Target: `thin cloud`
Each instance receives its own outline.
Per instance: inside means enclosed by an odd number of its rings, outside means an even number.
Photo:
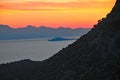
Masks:
[[[86,1],[79,1],[81,0],[74,2],[31,2],[17,3],[1,3],[0,5],[0,9],[8,9],[23,10],[36,10],[51,9],[77,9],[86,8],[90,8],[88,9],[93,8],[93,9],[96,8],[108,8],[112,6],[110,5],[114,2],[112,0],[110,1],[106,1],[100,0],[102,1],[98,0],[100,1],[93,1],[95,0],[90,1],[84,0]]]

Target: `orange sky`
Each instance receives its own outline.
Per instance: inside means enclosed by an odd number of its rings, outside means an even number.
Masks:
[[[10,25],[10,26],[15,28],[20,27],[24,27],[28,25],[32,25],[37,26],[37,27],[42,25],[50,27],[54,27],[54,28],[63,26],[66,27],[76,28],[79,27],[93,27],[92,25],[96,24],[98,20],[102,18],[103,16],[104,18],[109,11],[110,13],[110,11],[113,6],[115,2],[115,0],[0,0],[0,24],[5,24]]]

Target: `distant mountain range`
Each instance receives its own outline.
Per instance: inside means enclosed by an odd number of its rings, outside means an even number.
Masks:
[[[19,61],[0,65],[0,80],[120,80],[120,0],[116,0],[116,3],[111,12],[102,20],[97,24],[86,34],[77,40],[73,43],[68,46],[69,47],[64,48],[50,58],[43,61],[32,61],[28,59],[23,60]]]
[[[90,29],[91,28],[75,28],[77,29],[65,28],[62,27],[58,28],[53,28],[42,26],[41,26],[38,28],[35,27],[31,25],[26,26],[28,27],[22,28],[14,29],[7,25],[0,25],[0,40],[6,40],[17,39],[21,39],[36,38],[43,38],[58,37],[69,37],[76,36],[80,36],[87,33]]]

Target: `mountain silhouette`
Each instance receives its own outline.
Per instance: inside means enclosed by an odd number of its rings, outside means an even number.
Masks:
[[[71,43],[68,47],[64,48],[56,54],[48,59],[47,59],[43,61],[32,61],[28,59],[23,60],[6,64],[1,64],[0,67],[0,79],[3,80],[120,80],[120,1],[118,0],[117,0],[111,12],[103,19],[96,24],[93,29],[86,34],[84,35],[72,44]]]
[[[34,27],[36,26],[29,25],[24,28],[20,28],[16,29],[11,28],[7,25],[0,25],[0,40],[5,40],[18,39],[22,39],[37,38],[43,38],[58,37],[67,37],[80,36],[87,33],[90,29],[91,28],[78,28],[74,29],[68,28],[61,28],[63,27],[57,28],[51,28],[43,26],[41,26],[38,28]]]

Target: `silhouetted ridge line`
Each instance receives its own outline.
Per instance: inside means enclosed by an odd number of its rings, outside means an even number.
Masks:
[[[63,27],[57,28],[53,28],[42,26],[38,28],[34,27],[35,26],[28,25],[27,27],[23,28],[14,29],[9,27],[10,26],[4,25],[0,25],[0,40],[5,40],[18,39],[22,39],[37,38],[44,38],[59,37],[69,37],[80,36],[86,33],[91,29],[89,28],[78,28],[74,29],[68,28],[61,28]]]
[[[0,79],[3,80],[120,80],[120,35],[120,17],[118,17],[120,9],[117,8],[120,7],[119,0],[117,0],[117,1],[114,7],[109,15],[101,21],[90,31],[72,44],[71,43],[68,47],[64,48],[56,54],[48,59],[40,62],[34,62],[29,60],[24,60],[19,62],[12,64],[14,63],[4,64],[0,65]],[[24,62],[26,61],[26,64],[20,64],[24,61]],[[116,13],[116,15],[114,15],[114,19],[112,14]]]
[[[120,0],[117,0],[115,4],[115,5],[110,13],[110,16],[113,17],[120,14],[120,9],[119,11],[120,7]]]

